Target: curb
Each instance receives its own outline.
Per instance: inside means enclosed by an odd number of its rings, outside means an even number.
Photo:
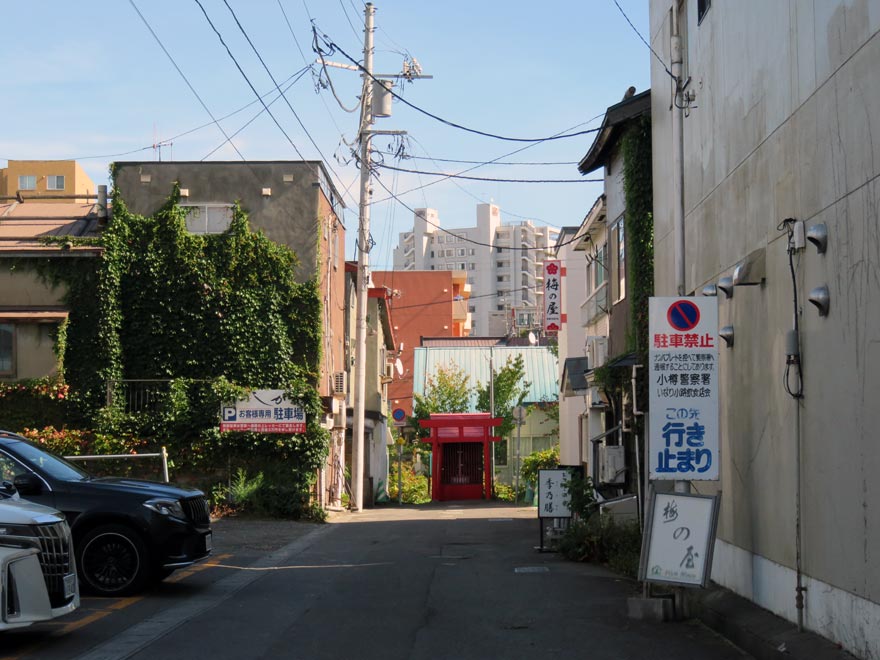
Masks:
[[[857,660],[854,656],[826,638],[809,631],[798,632],[796,625],[778,616],[748,600],[724,588],[715,586],[709,589],[689,592],[691,614],[758,660],[802,659],[807,660]]]

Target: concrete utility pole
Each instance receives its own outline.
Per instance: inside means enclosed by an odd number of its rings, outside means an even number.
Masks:
[[[361,169],[359,211],[356,331],[354,406],[352,457],[353,510],[362,510],[364,503],[364,451],[365,429],[366,363],[367,316],[368,288],[370,283],[369,254],[371,247],[370,227],[371,185],[371,139],[373,135],[405,135],[406,131],[376,131],[371,128],[376,117],[385,117],[391,115],[391,83],[387,78],[404,78],[408,80],[433,77],[421,74],[417,61],[405,62],[403,72],[399,74],[373,74],[373,41],[375,6],[368,2],[364,9],[365,19],[363,64],[361,68],[363,80],[359,134],[360,145],[359,164]],[[324,65],[350,69],[354,67],[323,61]],[[374,92],[378,92],[379,100],[374,104]]]
[[[674,222],[676,291],[678,296],[685,296],[685,230],[684,223],[685,209],[684,186],[684,138],[685,84],[683,68],[683,54],[680,30],[681,19],[678,2],[673,2],[672,7],[671,68],[675,83],[673,102],[675,141],[675,205]],[[690,493],[690,481],[677,480],[674,485],[674,492]]]
[[[353,510],[363,510],[365,410],[367,307],[370,276],[369,269],[371,182],[370,159],[371,133],[369,129],[373,123],[372,104],[373,37],[375,8],[372,3],[367,3],[364,10],[365,18],[363,65],[363,82],[359,133],[360,145],[360,184],[357,281],[355,375],[352,461]]]

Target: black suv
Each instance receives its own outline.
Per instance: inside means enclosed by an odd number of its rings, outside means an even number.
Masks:
[[[82,469],[15,434],[0,430],[0,480],[11,481],[21,496],[31,501],[51,507],[64,513],[72,530],[77,568],[83,588],[100,595],[121,596],[136,592],[152,580],[162,579],[175,570],[206,558],[212,551],[212,537],[207,500],[201,491],[176,487],[161,483],[121,478],[95,478]]]

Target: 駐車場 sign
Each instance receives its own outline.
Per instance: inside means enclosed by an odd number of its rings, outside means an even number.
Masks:
[[[249,395],[248,399],[222,405],[220,431],[248,431],[262,433],[277,433],[288,434],[303,433],[307,430],[305,412],[300,404],[286,399],[283,390],[256,390]]]

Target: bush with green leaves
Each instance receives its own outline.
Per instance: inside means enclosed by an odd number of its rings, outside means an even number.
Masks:
[[[584,519],[574,521],[566,531],[559,544],[559,550],[567,559],[608,565],[614,571],[630,577],[637,577],[641,547],[641,532],[637,521],[616,521],[612,515],[596,511]]]
[[[548,449],[534,452],[522,459],[521,475],[525,483],[535,487],[538,480],[538,471],[541,469],[551,469],[559,467],[559,446],[556,445]]]

